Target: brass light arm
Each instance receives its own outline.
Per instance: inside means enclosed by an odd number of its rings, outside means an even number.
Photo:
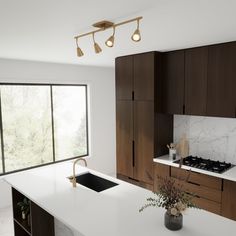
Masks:
[[[125,21],[115,24],[111,24],[111,25],[107,27],[103,27],[93,31],[79,35],[74,37],[76,39],[86,36],[94,34],[98,32],[105,31],[107,29],[114,27],[116,27],[126,24],[143,19],[143,17],[141,16],[139,17],[138,17]]]

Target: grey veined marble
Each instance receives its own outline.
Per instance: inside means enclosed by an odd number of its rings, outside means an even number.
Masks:
[[[185,132],[189,142],[189,150],[191,155],[200,156],[204,158],[209,158],[215,160],[230,162],[236,165],[236,119],[226,118],[202,117],[198,116],[194,116],[174,115],[174,142],[178,143],[181,137]]]

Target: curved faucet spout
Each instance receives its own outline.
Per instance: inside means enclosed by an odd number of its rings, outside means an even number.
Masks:
[[[83,161],[86,167],[87,167],[87,162],[84,158],[80,157],[81,158],[76,159],[73,164],[73,172],[72,183],[73,187],[76,187],[76,183],[75,172],[75,166],[77,162],[82,161]]]

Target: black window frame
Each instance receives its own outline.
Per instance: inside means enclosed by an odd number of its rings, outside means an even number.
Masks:
[[[1,144],[0,142],[1,149],[2,159],[1,157],[0,163],[2,166],[2,173],[0,173],[0,176],[2,176],[27,170],[54,164],[71,160],[75,159],[79,157],[85,157],[89,156],[89,149],[90,151],[89,142],[89,135],[88,114],[88,85],[86,84],[71,84],[49,83],[6,83],[0,82],[0,86],[5,86],[3,85],[10,86],[48,86],[50,89],[50,95],[51,113],[52,135],[53,161],[39,165],[37,165],[12,171],[6,172],[5,171],[5,167],[4,146],[3,126],[2,119],[2,102],[1,89],[0,92],[0,128]],[[53,87],[57,87],[58,86],[68,86],[85,87],[86,113],[86,140],[87,154],[73,157],[71,157],[61,160],[56,160],[55,157],[55,140],[54,133],[55,135],[54,129],[55,129],[54,125],[53,102]]]

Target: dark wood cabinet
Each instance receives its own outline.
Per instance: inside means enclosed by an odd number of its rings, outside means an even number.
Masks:
[[[117,101],[116,104],[116,143],[117,155],[116,159],[117,163],[117,170],[118,174],[133,177],[133,154],[134,156],[133,149],[133,105],[132,101]]]
[[[54,217],[47,212],[32,201],[29,201],[29,213],[26,217],[26,220],[22,219],[21,212],[21,211],[17,204],[27,198],[22,194],[18,191],[16,189],[12,188],[12,198],[13,212],[14,234],[16,236],[53,236],[55,235],[54,226]]]
[[[235,202],[236,196],[236,182],[231,181],[227,180],[224,180],[223,183],[222,201],[222,216],[235,220],[236,220],[236,206]]]
[[[222,44],[217,45],[209,46],[208,73],[208,78],[207,101],[207,116],[228,117],[235,117],[236,109],[235,111],[236,98],[235,91],[236,85],[236,81],[235,77],[236,73],[236,43],[228,43]]]
[[[153,185],[153,158],[159,155],[163,155],[167,153],[166,143],[172,142],[173,138],[173,116],[171,115],[158,114],[160,99],[161,95],[156,96],[157,91],[156,87],[161,90],[157,85],[161,84],[162,77],[160,76],[161,70],[158,64],[158,71],[156,63],[161,63],[161,53],[155,52],[149,52],[140,54],[122,57],[116,59],[116,83],[117,87],[116,106],[116,129],[117,151],[117,177],[140,186],[152,189]],[[125,64],[125,71],[133,71],[132,81],[132,89],[130,89],[130,83],[126,84],[129,88],[124,88],[125,84],[120,77],[124,72],[121,73],[123,64]],[[120,96],[120,94],[126,94],[127,91],[131,92],[131,96]],[[127,60],[131,69],[127,68]]]
[[[116,70],[115,69],[116,77],[116,99],[119,100],[130,100],[132,99],[133,85],[133,57],[131,56],[127,56],[123,57],[120,57],[116,58],[115,64]]]
[[[185,69],[184,71],[185,65],[185,54],[184,50],[179,51],[168,52],[163,55],[163,110],[164,113],[173,114],[183,114],[184,112],[184,79]]]
[[[121,57],[116,58],[116,100],[149,100],[153,101],[154,100],[155,64],[156,52],[149,52],[145,53],[127,56]]]
[[[208,47],[201,47],[197,48],[185,50],[185,114],[190,115],[200,115],[202,116],[206,115],[207,95],[207,74],[208,52]]]
[[[153,184],[153,169],[154,147],[154,102],[140,101],[135,101],[134,104],[134,151],[135,155],[134,166],[134,178],[138,180],[143,181],[150,184]]]
[[[154,99],[154,92],[155,64],[155,52],[149,52],[151,53],[146,53],[135,55],[133,56],[134,60],[134,79],[133,83],[134,91],[134,100],[141,100],[146,101],[144,100],[149,100],[153,101]]]
[[[167,165],[162,164],[158,163],[153,162],[155,163],[153,165],[154,171],[154,187],[153,187],[155,192],[159,191],[159,187],[162,183],[163,180],[170,177],[170,167]]]

